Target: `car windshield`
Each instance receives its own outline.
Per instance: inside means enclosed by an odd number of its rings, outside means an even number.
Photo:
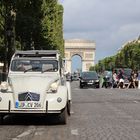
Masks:
[[[110,71],[105,71],[104,74],[104,76],[111,77],[112,77],[112,72]]]
[[[54,72],[58,70],[58,61],[54,60],[34,60],[20,59],[16,59],[12,61],[11,67],[11,71],[18,71],[29,72],[27,71],[36,72],[40,72],[38,71],[43,72]]]
[[[130,76],[132,71],[131,69],[124,69],[124,75],[126,76]]]
[[[98,79],[98,76],[96,72],[85,72],[81,73],[81,75],[82,78],[93,79]]]
[[[121,70],[124,75],[124,76],[128,76],[129,77],[131,75],[132,69],[128,68],[122,68],[118,69],[115,70],[117,70],[117,74],[118,74],[120,70]]]

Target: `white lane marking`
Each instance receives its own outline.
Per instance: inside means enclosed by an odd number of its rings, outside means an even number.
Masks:
[[[36,128],[31,126],[29,130],[25,131],[17,136],[18,137],[11,139],[14,140],[19,140],[21,138],[31,134],[35,129]]]
[[[74,114],[74,111],[72,110],[71,109],[70,114]]]
[[[140,103],[137,101],[132,101],[135,103]]]
[[[24,132],[17,136],[17,138],[25,137],[26,136],[31,134],[32,130],[28,130]]]
[[[35,136],[39,135],[39,136],[43,135],[44,131],[44,128],[39,128],[38,128],[36,133],[35,131]]]
[[[39,136],[43,135],[44,132],[35,132],[35,136],[39,135]]]
[[[72,131],[71,129],[71,134],[74,135],[78,136],[79,134],[78,129],[73,129]]]

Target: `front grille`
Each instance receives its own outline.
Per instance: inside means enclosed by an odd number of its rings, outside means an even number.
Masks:
[[[39,101],[40,99],[40,94],[35,93],[31,92],[24,92],[19,94],[18,95],[18,100],[21,101]]]

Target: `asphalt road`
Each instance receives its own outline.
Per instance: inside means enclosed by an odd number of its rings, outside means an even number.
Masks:
[[[59,125],[55,118],[47,117],[35,116],[6,116],[4,120],[4,124],[0,126],[0,140],[140,140],[140,90],[136,89],[103,89],[105,88],[97,89],[87,88],[83,89],[79,89],[79,82],[72,82],[71,86],[72,88],[72,115],[68,119],[68,125]]]

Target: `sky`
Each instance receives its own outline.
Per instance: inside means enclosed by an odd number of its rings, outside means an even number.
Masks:
[[[64,28],[64,39],[86,39],[95,41],[96,45],[96,52],[95,61],[97,64],[98,60],[100,60],[106,57],[111,56],[116,54],[119,48],[125,43],[130,40],[133,40],[137,38],[140,34],[140,0],[60,0],[60,3],[63,5],[64,9],[64,22],[63,20]]]

